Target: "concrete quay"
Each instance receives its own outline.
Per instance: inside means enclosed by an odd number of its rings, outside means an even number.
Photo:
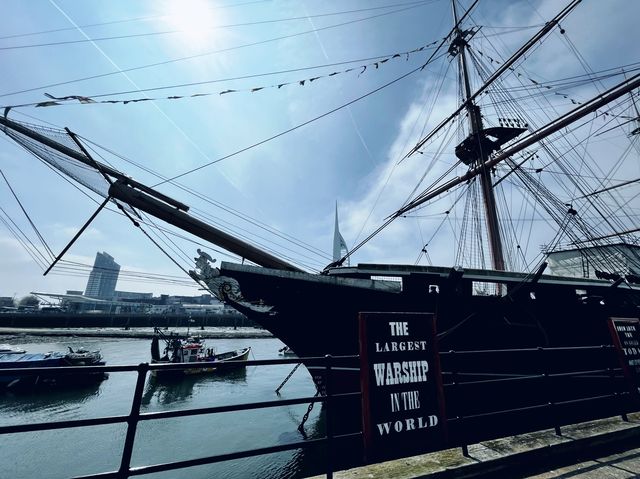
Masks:
[[[488,441],[468,446],[468,456],[464,456],[461,448],[457,448],[334,472],[334,479],[446,479],[479,478],[586,479],[607,478],[616,479],[640,477],[640,413],[629,414],[628,422],[619,417],[606,419],[562,427],[560,437],[552,429]],[[308,479],[320,479],[327,476],[320,475]]]
[[[154,328],[144,327],[128,328],[110,328],[106,327],[86,328],[29,328],[1,327],[0,332],[0,341],[5,336],[27,335],[34,336],[65,336],[88,337],[127,338],[153,338]],[[177,327],[162,331],[166,333],[172,332],[177,334],[186,336],[188,330],[190,335],[210,339],[238,338],[242,339],[261,338],[269,338],[274,337],[269,331],[250,327],[206,327],[202,329],[198,327]]]

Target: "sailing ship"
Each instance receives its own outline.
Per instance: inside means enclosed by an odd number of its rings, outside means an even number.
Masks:
[[[433,154],[427,149],[440,139],[446,147],[458,134],[454,166],[423,191],[417,191],[374,232],[367,241],[394,221],[412,215],[441,198],[464,203],[468,217],[458,230],[456,262],[449,266],[371,263],[348,265],[364,242],[354,247],[318,274],[308,272],[294,263],[190,215],[188,206],[95,159],[74,133],[28,125],[5,117],[0,119],[3,131],[36,156],[105,198],[98,211],[112,200],[138,227],[139,211],[164,221],[240,256],[243,263],[223,262],[216,268],[210,254],[200,250],[190,277],[276,336],[301,357],[357,355],[358,351],[358,312],[436,312],[440,350],[453,350],[610,344],[606,321],[610,316],[637,317],[640,304],[640,255],[630,217],[621,203],[614,207],[603,200],[637,180],[616,182],[609,172],[595,175],[590,182],[566,161],[579,150],[586,150],[589,137],[614,130],[624,132],[633,146],[624,155],[637,152],[640,116],[635,108],[640,80],[637,68],[612,68],[599,75],[591,72],[575,81],[594,83],[615,77],[617,82],[588,99],[574,100],[558,89],[572,82],[570,77],[524,87],[520,67],[523,60],[554,32],[564,34],[561,24],[581,2],[573,0],[508,57],[497,61],[471,46],[481,28],[471,23],[470,8],[462,14],[453,1],[453,27],[428,59],[440,55],[457,65],[460,105],[404,155]],[[514,183],[530,198],[515,207],[543,210],[556,229],[541,261],[516,263],[522,254],[521,244],[514,239],[513,219],[502,220],[498,205],[507,203],[502,186]],[[572,102],[571,108],[541,123],[528,111],[521,109],[504,82],[507,76],[536,101],[544,102],[547,90]],[[359,367],[347,364],[337,368],[336,388],[343,391],[358,389]],[[557,167],[571,186],[561,196],[539,179],[550,164]],[[318,386],[322,385],[322,370],[308,366]],[[471,82],[471,67],[478,69],[483,80],[479,85]],[[604,120],[580,139],[578,126],[591,125]],[[460,253],[472,238],[476,245],[470,254]],[[56,139],[57,134],[67,136],[65,145]],[[538,155],[545,155],[547,163],[536,163]],[[549,178],[556,184],[560,175],[552,174]],[[428,242],[420,255],[428,256]],[[542,106],[545,115],[553,110]]]

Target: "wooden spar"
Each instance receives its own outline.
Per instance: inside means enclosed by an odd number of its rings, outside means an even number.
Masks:
[[[416,152],[446,125],[461,112],[476,98],[482,93],[498,78],[508,69],[532,47],[547,34],[583,0],[575,0],[557,14],[551,21],[547,22],[541,30],[533,37],[529,40],[494,72],[480,88],[466,99],[453,113],[439,124],[424,138],[417,143],[403,158],[407,158]]]
[[[89,219],[81,228],[67,245],[44,272],[42,276],[46,276],[51,270],[60,260],[91,223],[103,208],[107,205],[111,198],[107,197],[99,207],[93,214]]]
[[[88,166],[116,180],[109,188],[108,198],[118,199],[130,205],[219,246],[252,262],[264,267],[290,271],[302,272],[303,270],[289,263],[190,216],[186,213],[188,206],[126,176],[122,173],[92,159],[79,152],[9,119],[0,116],[0,125],[15,131]]]
[[[471,169],[465,174],[451,180],[430,192],[424,193],[391,216],[396,218],[431,199],[462,183],[467,181],[479,174],[485,169],[491,169],[502,161],[567,126],[603,106],[613,101],[636,88],[640,87],[640,73],[620,83],[609,90],[555,120],[527,136],[479,166]]]
[[[194,218],[182,211],[176,209],[140,191],[134,189],[119,179],[109,187],[109,196],[119,200],[207,241],[217,245],[252,262],[264,267],[297,272],[304,271],[287,262],[230,235],[208,224]]]
[[[579,241],[573,241],[572,243],[577,245],[591,242],[614,237],[622,237],[622,236],[638,232],[640,231],[640,228],[635,228],[627,230],[618,232],[598,237],[588,239]]]
[[[87,157],[81,153],[24,126],[7,118],[0,116],[0,125],[10,129],[20,134],[28,137],[42,144],[95,169],[97,163],[99,171],[139,189],[183,211],[188,211],[188,206],[148,187],[105,165]]]

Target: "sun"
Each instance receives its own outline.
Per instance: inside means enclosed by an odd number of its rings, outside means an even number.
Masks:
[[[181,42],[189,45],[193,47],[202,47],[211,43],[215,36],[215,31],[216,21],[220,20],[214,13],[213,6],[208,2],[204,0],[183,0],[177,1],[173,0],[165,3],[163,20],[170,30],[180,31],[174,35]]]

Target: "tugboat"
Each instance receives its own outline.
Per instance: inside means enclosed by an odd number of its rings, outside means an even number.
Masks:
[[[165,334],[160,329],[155,328],[151,346],[152,364],[207,363],[208,366],[177,370],[154,370],[153,374],[157,377],[182,377],[186,375],[200,375],[216,373],[219,368],[209,363],[232,361],[246,361],[251,350],[249,347],[222,353],[217,353],[214,347],[208,347],[201,338],[192,336],[182,337],[175,334]],[[161,356],[159,344],[161,338],[165,343],[165,347]]]

